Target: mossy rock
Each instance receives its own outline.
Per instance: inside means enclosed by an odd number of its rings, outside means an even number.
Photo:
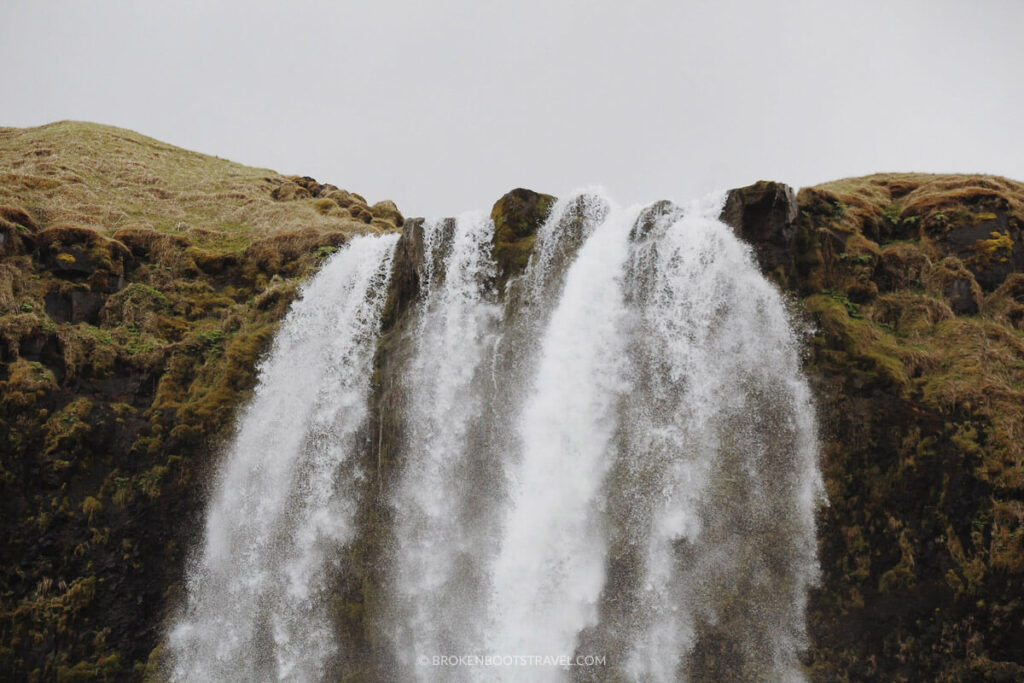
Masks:
[[[88,284],[93,291],[106,292],[115,292],[123,285],[124,263],[132,259],[132,253],[125,245],[116,240],[110,239],[87,227],[72,225],[60,225],[45,229],[35,236],[35,246],[44,267],[58,277]]]
[[[537,231],[546,220],[556,200],[553,196],[539,193],[523,188],[518,188],[506,194],[495,203],[490,214],[495,226],[492,251],[492,256],[497,266],[497,283],[500,288],[510,279],[524,270],[530,258]]]
[[[379,220],[385,223],[398,228],[402,227],[404,223],[404,218],[395,203],[389,200],[384,200],[374,204],[370,208],[370,212],[373,216],[375,221]]]

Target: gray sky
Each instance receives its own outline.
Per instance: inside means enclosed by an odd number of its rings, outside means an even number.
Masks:
[[[123,126],[180,146],[287,173],[301,173],[359,192],[371,201],[393,198],[406,215],[451,215],[470,208],[486,209],[503,193],[517,185],[561,195],[583,185],[602,184],[623,204],[662,198],[679,200],[768,177],[799,185],[879,171],[987,172],[1024,179],[1024,0],[754,1],[594,2],[474,1],[371,2],[51,1],[0,0],[0,125],[29,126],[67,118]]]

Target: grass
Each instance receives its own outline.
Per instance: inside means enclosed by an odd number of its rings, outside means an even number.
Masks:
[[[123,228],[146,228],[187,237],[191,243],[204,248],[241,252],[253,238],[310,229],[350,234],[395,229],[396,215],[368,223],[353,217],[353,209],[329,208],[330,200],[310,197],[288,201],[274,200],[271,192],[292,180],[271,170],[248,167],[226,160],[174,147],[134,132],[98,124],[64,121],[33,128],[0,128],[0,204],[22,209],[37,223],[48,225],[65,223],[89,227],[108,237]],[[352,205],[371,214],[384,214],[383,204],[377,211],[356,199]],[[346,202],[359,195],[344,193]]]

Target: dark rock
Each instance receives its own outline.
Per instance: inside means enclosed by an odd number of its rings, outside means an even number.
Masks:
[[[45,306],[47,315],[57,323],[75,323],[84,322],[95,325],[98,321],[99,313],[106,301],[106,297],[102,294],[85,290],[75,289],[67,290],[59,288],[47,293],[45,297]]]
[[[405,309],[415,300],[419,293],[420,282],[425,256],[423,218],[406,219],[403,232],[396,245],[392,266],[392,273],[388,297],[382,314],[383,322],[382,326],[385,331],[391,328]]]
[[[1011,223],[1008,212],[1002,208],[992,211],[982,212],[972,215],[970,221],[953,227],[942,234],[938,244],[947,253],[955,255],[962,259],[966,267],[974,274],[975,278],[984,291],[994,291],[1010,273],[1024,271],[1024,233]]]
[[[665,223],[667,219],[683,216],[681,209],[671,202],[666,200],[661,200],[644,209],[638,217],[630,233],[630,240],[636,242],[646,239],[654,228]]]
[[[782,183],[767,181],[761,181],[746,187],[730,190],[719,219],[732,227],[737,235],[752,245],[762,270],[768,274],[773,274],[787,281],[791,278],[795,268],[795,252],[794,245],[796,234],[795,222],[799,212],[795,193],[791,187]]]
[[[958,315],[972,315],[977,314],[979,310],[979,306],[972,290],[972,282],[967,279],[959,279],[953,281],[946,286],[943,293],[949,302],[951,309]]]
[[[88,284],[92,291],[111,293],[118,291],[124,284],[124,262],[132,258],[132,252],[122,243],[104,237],[95,231],[85,227],[65,225],[46,229],[37,235],[36,244],[39,260],[45,268],[58,277],[70,281]]]

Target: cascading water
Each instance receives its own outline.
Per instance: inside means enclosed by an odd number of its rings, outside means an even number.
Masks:
[[[486,285],[494,269],[489,257],[493,225],[484,215],[466,214],[455,220],[431,221],[424,226],[424,248],[427,259],[421,286],[425,292],[410,342],[413,353],[410,363],[398,372],[406,427],[399,446],[405,464],[392,497],[397,551],[393,574],[396,639],[402,643],[399,652],[408,660],[410,653],[461,650],[472,647],[479,625],[475,613],[480,599],[477,548],[487,540],[481,520],[471,518],[474,479],[481,455],[478,430],[487,396],[484,366],[495,340],[501,313]],[[443,269],[434,268],[435,261],[443,264]],[[404,661],[406,671],[414,662]]]
[[[206,550],[190,576],[188,609],[170,635],[177,678],[323,680],[338,650],[373,647],[372,669],[351,672],[375,680],[798,680],[806,594],[816,577],[814,509],[822,501],[814,411],[800,367],[798,342],[779,293],[760,276],[750,251],[718,219],[721,197],[681,208],[666,202],[624,211],[594,191],[560,200],[538,232],[527,269],[499,290],[491,254],[493,222],[475,213],[422,224],[416,279],[418,295],[384,339],[376,340],[393,240],[356,239],[310,285],[286,321],[231,450],[208,516]],[[336,562],[341,547],[365,544],[380,546],[360,608],[364,640],[348,640],[322,607],[329,575],[347,570]],[[370,452],[379,469],[371,487],[359,467]],[[355,522],[360,504],[376,509],[371,527]],[[368,440],[363,433],[375,410],[380,431]]]
[[[626,357],[622,330],[626,313],[620,275],[628,252],[628,236],[635,212],[610,211],[591,237],[583,245],[567,274],[562,295],[538,343],[540,361],[512,427],[517,430],[521,449],[520,457],[507,465],[510,471],[510,499],[501,538],[501,551],[494,564],[490,610],[494,626],[487,643],[488,650],[501,653],[557,656],[572,653],[578,632],[598,620],[597,603],[603,586],[606,546],[600,493],[607,470],[616,458],[615,437],[618,405],[626,388],[621,370]],[[559,674],[550,669],[528,672],[534,680]]]
[[[268,359],[261,367],[255,396],[242,417],[226,457],[207,516],[205,544],[188,577],[188,606],[169,635],[173,680],[194,681],[317,680],[336,646],[321,596],[339,549],[352,538],[354,510],[361,476],[351,459],[364,438],[372,361],[396,236],[355,238],[312,279],[284,322]]]

